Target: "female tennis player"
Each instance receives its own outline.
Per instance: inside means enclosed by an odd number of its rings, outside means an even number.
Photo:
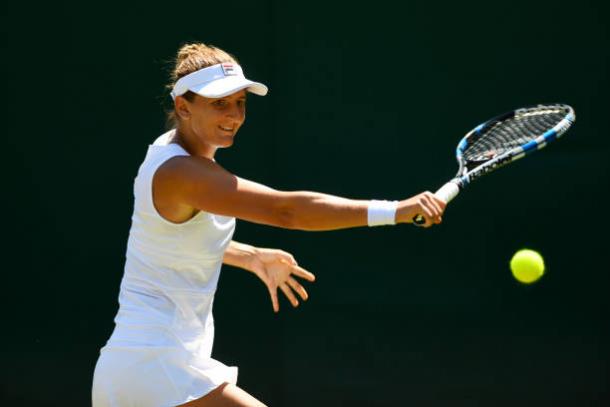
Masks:
[[[188,44],[179,49],[171,85],[174,110],[170,115],[175,128],[156,139],[151,145],[134,181],[134,209],[114,331],[100,354],[95,370],[92,395],[94,407],[169,407],[264,406],[236,385],[237,370],[211,358],[214,329],[212,305],[222,263],[249,270],[266,284],[275,313],[279,310],[278,287],[295,308],[308,294],[297,278],[314,281],[314,275],[299,266],[291,254],[275,249],[259,248],[232,241],[236,218],[282,228],[316,231],[411,222],[418,213],[424,215],[425,227],[440,223],[445,204],[428,191],[402,201],[356,200],[307,191],[289,192],[281,191],[238,177],[222,167],[214,159],[217,149],[230,147],[245,118],[247,92],[263,96],[268,92],[265,85],[246,79],[235,58],[221,49],[203,44]]]

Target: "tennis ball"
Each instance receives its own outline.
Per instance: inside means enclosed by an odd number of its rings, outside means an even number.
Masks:
[[[515,279],[524,284],[530,284],[535,282],[544,274],[545,268],[544,261],[541,255],[536,251],[528,249],[523,249],[516,252],[513,256],[510,262],[510,268]]]

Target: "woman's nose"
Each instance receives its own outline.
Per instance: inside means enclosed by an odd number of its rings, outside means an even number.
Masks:
[[[239,106],[235,105],[236,106],[233,106],[228,110],[227,115],[232,118],[242,121],[244,121],[243,120],[245,116],[245,109]]]

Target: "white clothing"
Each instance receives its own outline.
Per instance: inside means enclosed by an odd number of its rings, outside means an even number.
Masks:
[[[167,407],[179,405],[203,396],[224,382],[236,384],[237,368],[226,366],[211,358],[214,330],[212,306],[224,254],[232,238],[235,226],[235,218],[200,212],[187,222],[176,224],[166,220],[159,214],[153,204],[152,189],[153,176],[160,165],[173,157],[189,155],[181,146],[169,142],[173,134],[171,130],[161,136],[151,145],[134,181],[134,209],[128,242],[125,267],[119,295],[119,310],[115,319],[115,329],[105,347],[101,349],[94,375],[93,390],[93,407]]]

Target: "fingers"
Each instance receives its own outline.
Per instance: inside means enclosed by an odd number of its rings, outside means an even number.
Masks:
[[[292,274],[296,275],[302,278],[311,282],[315,281],[315,275],[312,273],[299,266],[296,265],[292,267]]]
[[[417,215],[411,220],[418,225],[416,226],[427,228],[433,225],[436,221],[433,207],[422,200],[419,204],[416,210]]]
[[[430,194],[430,195],[426,194],[423,200],[423,204],[425,207],[430,222],[437,224],[440,223],[441,219],[442,210],[439,204],[435,201],[434,196]]]
[[[294,306],[292,307],[296,307],[300,304],[299,303],[296,297],[292,291],[288,286],[286,283],[282,283],[279,287],[292,305]]]
[[[419,195],[420,199],[419,202],[422,214],[425,219],[425,223],[421,226],[429,227],[433,224],[440,224],[442,221],[442,216],[446,203],[441,200],[434,195],[430,192],[425,192]]]
[[[424,223],[418,226],[429,227],[433,224],[432,218],[433,220],[433,213],[428,206],[422,203],[421,207],[421,211],[420,216],[421,214],[424,218]]]
[[[280,258],[280,261],[291,266],[291,273],[294,274],[311,282],[315,281],[315,276],[314,274],[299,266],[295,259],[291,254],[281,250],[277,250],[276,252]]]
[[[294,279],[290,277],[287,281],[288,285],[304,300],[308,300],[308,294],[304,287]]]
[[[438,215],[439,223],[442,221],[442,216],[446,207],[446,202],[439,198],[435,195],[431,193],[431,202],[434,206],[436,210]]]
[[[279,303],[277,293],[277,289],[275,288],[276,289],[269,288],[268,291],[269,291],[272,303],[272,306],[275,313],[279,312]]]
[[[309,298],[307,292],[304,287],[293,278],[289,278],[286,282],[280,284],[279,287],[287,298],[293,307],[299,307],[299,302],[296,296],[294,295],[293,290],[305,301]],[[279,303],[277,293],[277,289],[268,288],[269,293],[271,298],[273,309],[275,313],[279,312]]]

